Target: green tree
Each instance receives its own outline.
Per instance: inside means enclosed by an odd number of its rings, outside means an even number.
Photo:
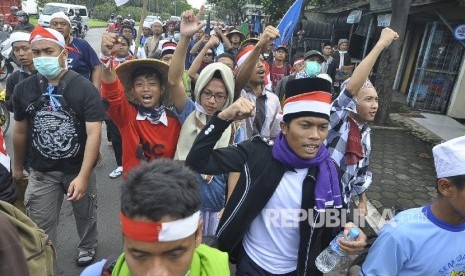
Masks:
[[[392,15],[390,27],[399,34],[399,39],[393,42],[389,48],[382,53],[380,60],[376,77],[376,84],[379,100],[379,107],[378,112],[375,118],[375,123],[382,125],[390,124],[389,117],[389,113],[391,105],[393,89],[392,87],[394,82],[400,60],[405,34],[409,12],[413,0],[391,0],[392,10]]]

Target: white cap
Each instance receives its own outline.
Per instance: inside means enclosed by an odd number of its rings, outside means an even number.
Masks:
[[[151,27],[151,26],[150,22],[146,21],[144,21],[143,26],[145,28],[146,28],[150,29]]]
[[[157,19],[155,19],[151,25],[152,27],[154,24],[158,24],[162,26],[163,25],[161,21]]]
[[[71,22],[68,16],[62,11],[54,13],[51,15],[50,22],[51,22],[56,18],[60,18],[65,19],[71,26]]]
[[[30,33],[20,31],[16,31],[16,32],[11,33],[10,38],[11,44],[15,43],[20,41],[29,42],[30,38]]]
[[[465,175],[465,135],[457,138],[447,141],[441,144],[437,145],[432,149],[433,153],[437,178],[448,177],[452,176]]]

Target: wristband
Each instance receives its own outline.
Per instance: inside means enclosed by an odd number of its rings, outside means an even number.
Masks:
[[[101,53],[100,53],[99,57],[101,62],[105,69],[110,69],[111,71],[111,67],[113,58],[108,56],[106,56]]]

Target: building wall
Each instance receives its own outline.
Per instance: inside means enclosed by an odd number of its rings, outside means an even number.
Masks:
[[[462,58],[461,68],[459,74],[457,78],[455,87],[454,87],[450,101],[450,105],[447,112],[447,115],[454,118],[465,119],[465,62],[465,58]]]

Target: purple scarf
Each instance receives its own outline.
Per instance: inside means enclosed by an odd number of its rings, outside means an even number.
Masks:
[[[320,146],[316,156],[312,159],[303,159],[297,156],[289,146],[283,134],[281,132],[276,139],[272,150],[272,154],[275,159],[287,166],[298,169],[301,169],[313,167],[318,167],[317,172],[315,190],[315,199],[316,205],[315,207],[317,211],[324,211],[328,207],[341,208],[342,206],[341,194],[339,184],[339,177],[334,163],[331,159],[328,151],[324,145]]]

